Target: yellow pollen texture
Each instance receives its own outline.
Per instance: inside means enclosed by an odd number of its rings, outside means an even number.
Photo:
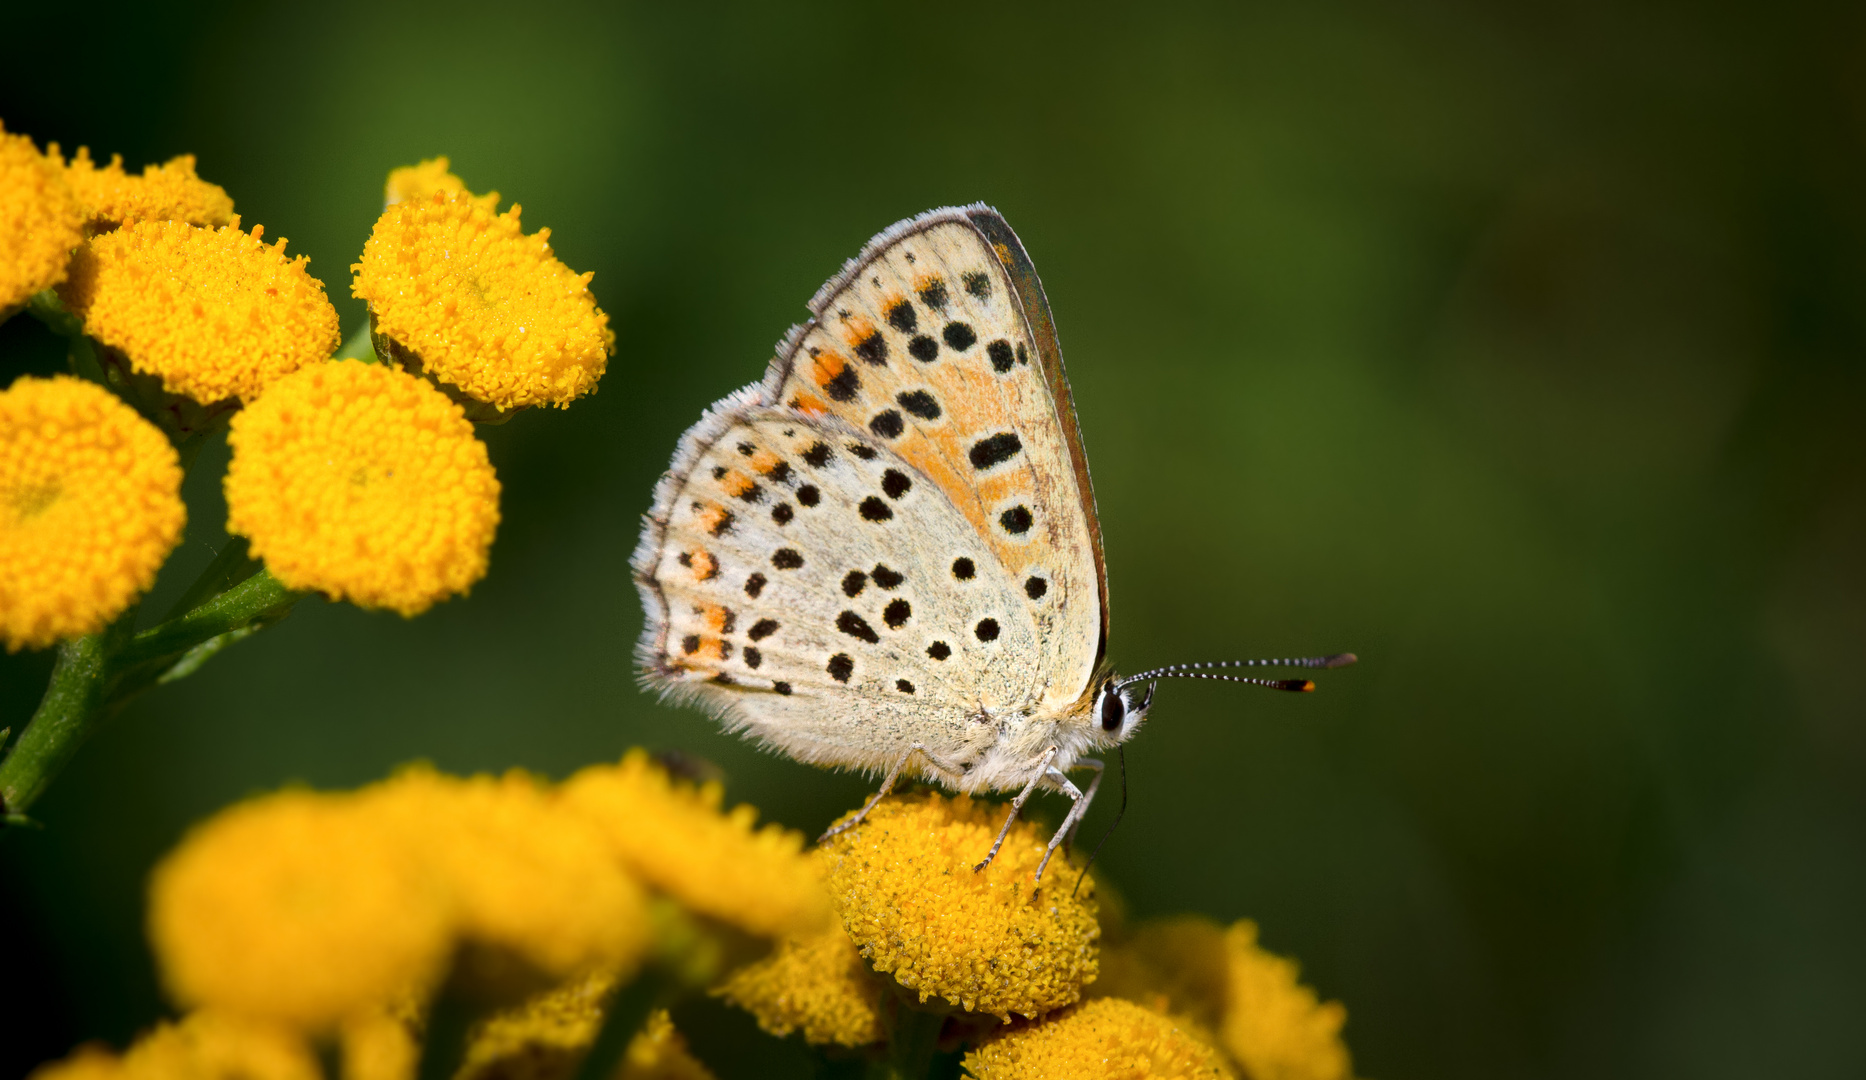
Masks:
[[[250,235],[232,226],[209,230],[180,222],[146,221],[92,239],[73,260],[70,279],[59,291],[67,306],[84,321],[86,333],[125,355],[135,371],[158,376],[166,390],[205,404],[232,398],[251,403],[272,380],[334,354],[340,342],[337,316],[320,283],[306,272],[304,257],[287,259],[283,240],[268,247],[258,226]]]
[[[0,395],[0,633],[9,651],[41,647],[103,628],[149,587],[181,534],[186,514],[179,492],[182,476],[177,454],[165,436],[112,394],[94,384],[64,375],[48,379],[22,377]]]
[[[576,274],[555,257],[548,242],[549,229],[528,236],[522,232],[517,205],[500,216],[470,198],[437,192],[422,200],[392,204],[381,215],[354,271],[353,294],[369,303],[375,331],[403,348],[424,372],[476,399],[506,410],[535,405],[567,406],[572,400],[595,389],[614,344],[614,335],[588,288],[592,274]]]
[[[784,940],[769,956],[731,974],[713,993],[754,1015],[762,1029],[781,1038],[800,1030],[808,1043],[857,1047],[879,1042],[885,1037],[881,1015],[882,983],[876,979],[847,933],[838,925],[816,934]]]
[[[106,232],[138,221],[177,221],[199,226],[216,227],[237,224],[233,201],[224,188],[198,177],[194,155],[181,155],[164,164],[145,166],[140,177],[124,171],[121,155],[114,155],[108,165],[100,168],[91,160],[88,148],[80,147],[74,159],[65,168],[66,179],[85,210],[85,229],[92,233]]]
[[[398,168],[391,171],[385,185],[384,201],[386,206],[429,199],[437,193],[446,197],[463,196],[490,211],[496,207],[499,197],[497,191],[481,196],[473,196],[461,178],[451,172],[449,158],[442,156],[422,161],[417,165]]]
[[[288,1030],[251,1022],[230,1014],[203,1010],[174,1023],[163,1022],[141,1035],[120,1058],[94,1043],[81,1046],[70,1057],[35,1071],[30,1080],[285,1080],[320,1080],[322,1073],[311,1047]]]
[[[83,241],[81,203],[67,185],[56,161],[40,153],[27,136],[7,133],[0,124],[0,318],[33,295],[64,280],[72,251]]]
[[[490,546],[499,520],[499,485],[485,450],[459,406],[421,380],[392,368],[341,360],[308,367],[282,379],[233,419],[229,440],[233,453],[224,484],[231,532],[248,537],[270,572],[286,586],[412,616],[451,595],[464,593],[486,573]]]
[[[1047,839],[1035,824],[1019,821],[991,865],[981,873],[972,869],[992,843],[1003,819],[1001,807],[929,793],[883,800],[862,823],[826,844],[829,888],[845,927],[873,966],[927,1001],[932,996],[1007,1020],[1012,1013],[1032,1018],[1075,1002],[1097,973],[1099,936],[1092,878],[1073,896],[1076,876],[1063,859],[1053,861],[1041,886],[1031,885]]]
[[[1179,1028],[1172,1020],[1131,1002],[1103,997],[1036,1024],[1016,1026],[989,1038],[964,1058],[963,1069],[976,1080],[1219,1080],[1228,1080],[1233,1075],[1218,1052]]]

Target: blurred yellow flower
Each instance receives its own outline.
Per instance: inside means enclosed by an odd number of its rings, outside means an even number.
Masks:
[[[848,934],[838,925],[816,934],[783,940],[771,955],[733,973],[711,993],[752,1014],[764,1031],[782,1037],[800,1030],[808,1043],[857,1047],[879,1042],[885,1037],[880,1006],[884,990]]]
[[[97,234],[139,221],[176,221],[204,227],[237,226],[233,200],[221,186],[199,178],[194,155],[181,155],[162,165],[146,165],[140,177],[127,174],[120,155],[113,155],[109,165],[100,168],[91,160],[88,148],[80,146],[74,159],[65,165],[65,178],[84,208],[86,232]],[[58,157],[55,143],[50,156]]]
[[[84,322],[86,333],[125,356],[135,371],[159,377],[165,390],[205,404],[232,398],[252,402],[270,382],[305,365],[331,357],[339,345],[338,319],[321,283],[307,274],[305,257],[286,258],[283,239],[270,247],[262,242],[263,228],[256,226],[250,235],[232,226],[208,229],[171,221],[145,221],[96,237],[79,250],[60,294],[69,309]]]
[[[453,897],[461,934],[471,941],[506,949],[554,980],[595,967],[632,973],[648,943],[647,899],[639,886],[619,868],[600,832],[581,816],[563,811],[531,777],[516,771],[502,776],[447,777],[427,767],[415,767],[360,793],[366,813],[386,829],[410,837],[410,857],[426,862]]]
[[[641,879],[695,911],[764,936],[808,933],[830,924],[830,909],[820,879],[802,852],[803,836],[774,825],[755,830],[756,810],[744,804],[722,814],[723,791],[716,782],[699,786],[673,779],[642,750],[632,750],[619,765],[590,767],[569,778],[560,791],[565,803],[601,828],[617,858]]]
[[[596,972],[534,996],[516,1007],[500,1011],[472,1028],[463,1063],[454,1080],[506,1080],[513,1077],[569,1077],[598,1037],[618,981],[613,972]],[[640,1031],[633,1037],[612,1080],[712,1080],[712,1073],[693,1057],[664,1009],[651,1012]]]
[[[673,1026],[669,1013],[664,1009],[651,1013],[640,1033],[632,1039],[615,1080],[713,1080],[713,1073],[692,1056],[684,1039]]]
[[[100,630],[147,590],[181,534],[187,512],[179,494],[182,476],[178,456],[168,439],[118,398],[97,385],[67,376],[21,378],[0,395],[0,635],[10,652]]]
[[[577,275],[555,257],[548,243],[549,229],[530,236],[522,233],[517,205],[500,216],[470,196],[435,191],[422,200],[391,204],[380,217],[354,271],[353,294],[369,303],[374,332],[392,345],[397,360],[473,398],[507,411],[534,405],[565,405],[596,388],[614,344],[614,335],[588,288],[592,274]]]
[[[1352,1074],[1350,1056],[1339,1035],[1347,1014],[1339,1002],[1321,1003],[1313,990],[1299,983],[1296,963],[1258,948],[1256,925],[1245,919],[1227,929],[1202,916],[1185,916],[1142,924],[1129,940],[1109,947],[1103,954],[1104,974],[1092,990],[1095,994],[1132,998],[1214,1032],[1222,1045],[1253,1080],[1347,1080]]]
[[[317,364],[282,379],[233,419],[229,441],[234,452],[224,483],[229,512],[228,531],[248,537],[270,572],[289,588],[320,591],[331,597],[412,616],[453,594],[464,593],[486,573],[489,549],[499,520],[499,485],[484,447],[457,405],[420,380],[391,368],[355,362]]]
[[[80,202],[67,184],[57,161],[39,152],[27,136],[7,133],[0,123],[0,319],[38,292],[64,281],[73,250],[82,242],[83,213]]]
[[[340,1076],[345,1080],[412,1080],[416,1073],[421,1050],[418,1038],[421,1026],[419,1007],[410,1001],[407,1008],[401,1008],[402,1001],[398,1000],[389,1007],[368,1010],[354,1014],[343,1021],[339,1032]]]
[[[385,206],[425,200],[438,193],[446,197],[463,196],[490,211],[496,208],[499,198],[497,191],[475,196],[469,191],[461,178],[451,172],[449,158],[443,156],[423,161],[414,166],[402,167],[392,170],[386,182],[384,196]]]
[[[197,827],[155,869],[150,886],[149,934],[167,986],[178,1002],[273,1019],[313,1033],[334,1030],[343,1020],[438,978],[453,945],[453,897],[427,863],[410,855],[412,841],[351,796],[285,791],[236,805]]]
[[[860,826],[841,833],[826,845],[829,888],[844,925],[873,967],[928,1000],[932,996],[1006,1020],[1014,1013],[1033,1018],[1076,1001],[1097,972],[1098,926],[1092,878],[1074,895],[1074,875],[1052,872],[1040,886],[1030,881],[1044,853],[1046,836],[1030,822],[1017,822],[993,863],[982,873],[971,868],[991,844],[1001,823],[1000,807],[929,792],[882,800]]]
[[[1168,1080],[1174,1078],[1221,1080],[1233,1076],[1217,1051],[1185,1032],[1170,1019],[1131,1002],[1112,998],[1096,999],[1036,1023],[1016,1025],[986,1039],[963,1059],[963,1069],[977,1080]]]
[[[309,1047],[292,1033],[225,1014],[198,1011],[176,1023],[163,1023],[143,1035],[120,1057],[96,1045],[83,1046],[63,1060],[43,1066],[31,1075],[31,1080],[322,1080],[322,1074]]]

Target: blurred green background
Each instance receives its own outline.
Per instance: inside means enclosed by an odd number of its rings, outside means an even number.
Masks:
[[[356,786],[416,757],[459,771],[525,766],[556,777],[639,744],[698,753],[726,769],[730,797],[811,832],[860,799],[869,784],[767,756],[636,690],[629,657],[641,616],[625,567],[654,478],[704,405],[754,378],[813,290],[878,229],[927,207],[984,199],[1005,212],[1043,273],[1065,347],[1104,523],[1120,665],[1355,649],[1365,659],[1307,697],[1171,682],[1129,754],[1132,808],[1102,858],[1136,913],[1253,917],[1324,995],[1345,1001],[1358,1072],[1376,1077],[1842,1077],[1866,1068],[1866,21],[1858,5],[1336,3],[1247,8],[1159,5],[1125,13],[1047,6],[479,5],[402,9],[362,3],[177,9],[8,4],[0,47],[0,114],[9,129],[145,164],[192,151],[245,217],[309,256],[352,330],[363,315],[347,285],[390,167],[445,153],[472,187],[518,201],[613,316],[619,348],[597,397],[483,432],[506,488],[491,574],[471,595],[412,621],[315,601],[184,682],[152,692],[100,733],[36,810],[46,828],[0,836],[0,1071],[15,1074],[89,1036],[123,1042],[164,1013],[139,923],[145,874],[188,824],[242,796],[286,783]],[[191,530],[158,590],[171,597],[222,541],[221,449],[190,477]],[[0,380],[60,366],[59,345],[29,319],[0,326]],[[0,660],[0,727],[31,714],[50,655]],[[804,1068],[804,1057],[716,1058],[751,1026],[716,1015],[695,1039],[725,1073]]]

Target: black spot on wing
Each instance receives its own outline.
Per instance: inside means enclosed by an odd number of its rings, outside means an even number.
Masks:
[[[746,442],[737,443],[737,449],[740,454],[748,457],[754,454],[756,449],[753,444]]]
[[[782,483],[789,479],[793,470],[787,461],[779,460],[768,469],[764,471],[764,475],[774,482]]]
[[[939,350],[937,340],[925,335],[917,335],[909,341],[908,352],[917,360],[924,363],[930,363],[937,359]]]
[[[898,470],[890,468],[883,473],[882,484],[883,490],[889,497],[898,500],[912,488],[912,482],[906,475]]]
[[[854,345],[853,350],[857,356],[872,365],[884,365],[887,353],[887,343],[879,330],[875,330]]]
[[[773,555],[771,559],[772,564],[778,569],[785,570],[797,569],[804,565],[804,560],[801,554],[793,548],[779,548]]]
[[[871,572],[875,583],[884,590],[892,590],[900,586],[905,580],[904,575],[878,562]]]
[[[875,449],[866,445],[859,443],[853,443],[848,445],[848,450],[857,457],[863,460],[873,460],[877,453]]]
[[[841,583],[842,590],[846,596],[852,598],[860,594],[866,586],[867,576],[862,570],[851,570],[843,579]]]
[[[960,581],[971,580],[975,575],[975,565],[971,559],[966,557],[960,557],[954,560],[951,570],[954,577]]]
[[[945,282],[941,277],[931,277],[918,289],[918,294],[922,302],[928,307],[937,311],[946,308],[949,298]]]
[[[741,654],[747,667],[756,669],[762,665],[762,653],[757,647],[746,646]]]
[[[929,657],[935,660],[942,661],[950,657],[952,649],[944,642],[936,640],[929,645],[926,652]]]
[[[904,430],[904,422],[900,413],[894,409],[889,409],[875,415],[870,421],[868,426],[876,435],[891,439],[900,436]]]
[[[772,689],[781,696],[788,696],[793,693],[793,689],[790,683],[785,681],[779,681],[773,683]]]
[[[771,515],[774,522],[780,526],[788,524],[794,518],[794,509],[787,503],[779,503],[773,510]]]
[[[815,443],[802,454],[804,461],[812,467],[820,469],[826,466],[833,456],[831,448],[826,444],[820,441]]]
[[[915,311],[910,301],[903,300],[887,309],[886,314],[887,321],[895,329],[903,333],[911,333],[917,328],[917,320]]]
[[[982,642],[989,642],[995,640],[1000,635],[1000,627],[996,620],[991,618],[986,618],[979,621],[975,627],[975,636]]]
[[[864,519],[873,522],[884,522],[891,519],[894,515],[892,509],[880,498],[876,496],[868,496],[859,505],[859,512]]]
[[[832,656],[826,664],[826,670],[833,678],[840,682],[847,683],[853,671],[854,661],[848,654],[839,653]]]
[[[1007,340],[999,339],[990,343],[986,349],[994,370],[999,373],[1009,372],[1014,365],[1015,359],[1012,347]]]
[[[859,389],[859,379],[853,367],[845,365],[838,374],[823,384],[822,388],[831,399],[838,402],[849,402],[855,398]]]
[[[987,273],[980,271],[969,271],[962,274],[962,282],[967,292],[975,298],[982,301],[989,298],[991,291],[991,280]]]
[[[814,485],[806,484],[799,487],[796,492],[798,502],[806,507],[816,507],[820,502],[821,497],[820,490]]]
[[[837,629],[850,636],[871,644],[879,643],[879,637],[875,630],[859,615],[852,611],[845,610],[838,615],[836,622]]]
[[[915,693],[915,687],[913,683],[906,679],[898,679],[895,684],[898,691],[902,693],[909,694]]]
[[[681,646],[683,653],[687,655],[691,655],[697,652],[700,646],[701,641],[699,635],[688,635],[682,639]]]
[[[905,598],[896,598],[883,609],[882,616],[884,623],[891,629],[898,629],[906,623],[911,617],[912,611],[911,604]]]
[[[1033,523],[1033,517],[1030,510],[1025,506],[1020,504],[1005,511],[1000,515],[1000,524],[1008,532],[1015,535],[1022,535],[1030,529]]]
[[[969,452],[969,459],[974,469],[981,471],[994,467],[1010,459],[1022,450],[1021,441],[1015,432],[1002,432],[980,440],[973,445]]]
[[[1023,342],[1019,342],[1016,348],[1016,356],[1018,364],[1027,364],[1028,360],[1027,347]]]
[[[729,531],[735,520],[734,513],[721,509],[719,518],[708,531],[713,537],[719,537]]]
[[[761,572],[755,572],[748,577],[743,590],[748,596],[754,599],[759,597],[768,580]]]
[[[755,642],[770,636],[779,629],[779,623],[775,620],[768,618],[757,620],[748,631],[748,637]]]
[[[901,393],[896,398],[897,402],[906,412],[923,420],[935,420],[941,416],[942,411],[936,399],[926,390],[915,390]]]
[[[1044,578],[1032,575],[1024,583],[1024,589],[1028,597],[1034,601],[1042,598],[1048,592],[1048,583]]]
[[[964,352],[976,343],[977,335],[970,325],[956,321],[947,323],[942,332],[942,336],[947,346],[959,352]]]

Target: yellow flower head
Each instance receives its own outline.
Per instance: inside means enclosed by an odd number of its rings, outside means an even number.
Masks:
[[[517,771],[502,777],[449,778],[422,766],[361,793],[369,815],[410,839],[411,856],[425,861],[453,897],[461,933],[470,940],[510,951],[549,977],[560,978],[595,967],[632,969],[647,945],[646,898],[639,886],[618,867],[601,832],[578,815],[564,812],[531,778]]]
[[[338,318],[320,283],[306,272],[304,257],[286,258],[283,239],[270,247],[262,242],[262,226],[248,234],[234,227],[207,229],[170,221],[144,221],[92,239],[73,257],[70,280],[59,291],[68,308],[84,321],[86,333],[126,356],[135,371],[158,376],[166,390],[204,404],[234,398],[250,402],[272,381],[304,365],[330,357],[339,345]]]
[[[1216,1033],[1223,1046],[1253,1080],[1347,1080],[1352,1074],[1349,1054],[1339,1035],[1347,1014],[1338,1002],[1321,1003],[1314,991],[1298,982],[1297,964],[1257,947],[1257,927],[1246,919],[1227,929],[1202,916],[1185,916],[1141,925],[1131,939],[1104,953],[1104,975],[1093,992],[1134,998]]]
[[[501,1011],[473,1028],[463,1062],[455,1080],[502,1080],[513,1077],[550,1077],[569,1076],[597,1038],[618,980],[613,973],[592,973],[535,996],[513,1008]],[[710,1071],[693,1058],[665,1010],[655,1010],[632,1040],[613,1080],[713,1080]]]
[[[451,172],[449,158],[443,157],[425,160],[414,166],[403,167],[392,170],[385,185],[385,206],[426,200],[438,193],[446,197],[463,196],[490,211],[496,208],[499,198],[497,191],[478,196],[472,195],[461,178]]]
[[[802,852],[803,836],[773,825],[755,830],[756,810],[744,804],[721,814],[722,790],[716,782],[700,786],[673,779],[641,750],[631,751],[619,765],[586,768],[568,780],[560,791],[567,806],[584,815],[602,831],[616,855],[636,876],[694,910],[757,934],[773,937],[813,932],[830,923],[829,905],[818,876]]]
[[[163,1023],[140,1037],[121,1058],[96,1045],[82,1047],[65,1060],[45,1066],[33,1073],[30,1080],[321,1080],[321,1072],[310,1049],[291,1032],[226,1014],[205,1011],[193,1013],[177,1023]]]
[[[194,155],[181,155],[162,165],[147,165],[139,177],[125,173],[120,155],[113,155],[109,165],[100,168],[92,161],[87,147],[80,147],[75,158],[65,168],[66,179],[85,210],[85,229],[94,235],[139,221],[173,221],[208,227],[237,225],[233,201],[223,187],[198,178]]]
[[[410,856],[411,840],[383,823],[357,798],[287,790],[238,805],[197,826],[155,869],[150,888],[149,935],[171,994],[179,1001],[285,1022],[306,1031],[331,1031],[346,1018],[438,977],[452,947],[452,897],[424,862]]]
[[[800,1029],[808,1043],[859,1047],[881,1041],[884,1037],[880,1005],[884,991],[846,931],[834,925],[821,933],[783,941],[771,955],[732,974],[712,993],[753,1014],[762,1029],[780,1038]]]
[[[249,537],[254,551],[284,585],[411,616],[452,594],[465,592],[486,573],[489,549],[499,520],[499,487],[485,449],[459,407],[423,381],[389,367],[353,362],[316,364],[281,379],[233,420],[229,440],[234,453],[224,482],[231,532]]]
[[[1075,1002],[1097,972],[1098,929],[1092,878],[1073,896],[1075,876],[1052,870],[1040,886],[1031,882],[1045,848],[1045,835],[1032,823],[1018,822],[990,867],[978,873],[972,867],[992,843],[1002,820],[999,806],[929,793],[883,800],[860,826],[842,833],[827,845],[829,887],[844,925],[874,968],[919,994],[922,1003],[933,996],[1006,1020],[1012,1012],[1031,1018]]]
[[[83,210],[54,160],[40,153],[27,136],[7,133],[0,124],[0,318],[38,292],[64,281],[72,250],[82,242]]]
[[[1165,1080],[1172,1078],[1226,1080],[1232,1076],[1220,1054],[1166,1017],[1131,1002],[1102,997],[1034,1024],[1015,1026],[986,1039],[963,1059],[963,1069],[977,1080]]]
[[[46,379],[22,377],[0,395],[0,635],[10,652],[100,630],[148,588],[180,536],[186,514],[180,495],[181,474],[177,453],[164,435],[111,393],[96,385],[67,376]]]
[[[422,200],[397,203],[384,210],[354,270],[353,294],[369,303],[375,334],[391,343],[398,359],[471,397],[506,411],[539,404],[564,406],[596,388],[615,339],[587,286],[593,274],[576,274],[555,257],[548,243],[549,229],[530,236],[522,233],[517,205],[500,216],[472,197],[435,192]]]

